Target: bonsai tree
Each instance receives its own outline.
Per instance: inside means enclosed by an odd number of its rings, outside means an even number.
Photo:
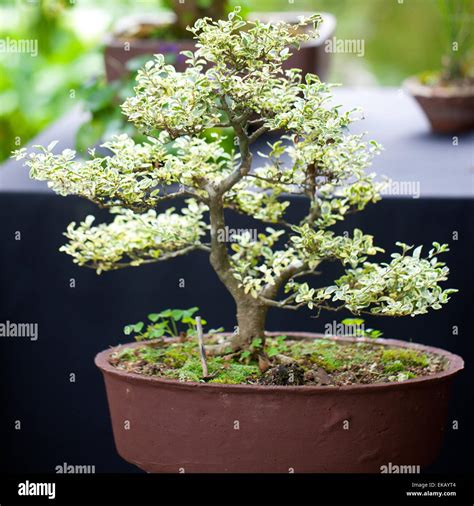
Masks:
[[[218,277],[235,301],[238,331],[225,341],[208,347],[213,354],[249,349],[254,339],[264,340],[268,309],[296,310],[306,306],[317,314],[322,310],[339,311],[345,308],[356,315],[415,316],[444,305],[453,291],[439,286],[448,277],[448,267],[437,259],[448,247],[435,242],[429,252],[401,243],[386,263],[368,260],[383,250],[375,245],[372,237],[357,229],[349,236],[336,234],[330,227],[381,198],[374,174],[366,172],[379,148],[378,143],[350,133],[347,128],[356,117],[355,111],[344,113],[331,104],[330,86],[321,82],[315,74],[302,78],[300,70],[281,70],[292,48],[296,48],[310,36],[300,28],[313,23],[315,30],[320,20],[318,15],[302,21],[299,26],[242,21],[238,7],[224,20],[199,19],[190,30],[198,43],[196,53],[186,52],[187,70],[179,74],[158,55],[138,72],[135,94],[122,105],[123,112],[149,139],[140,145],[123,134],[104,144],[112,154],[78,161],[73,151],[53,152],[55,142],[28,154],[24,148],[15,153],[18,159],[26,157],[33,178],[49,181],[49,186],[61,195],[79,195],[110,209],[114,217],[112,223],[95,225],[91,215],[80,224],[71,223],[65,235],[70,241],[61,248],[77,264],[100,272],[158,262],[193,252],[206,253]],[[237,211],[269,226],[255,237],[241,232],[232,243],[227,242],[227,222]],[[313,276],[327,261],[337,261],[344,267],[344,274],[326,287],[312,283]],[[307,213],[296,223],[287,222],[286,213],[291,204],[289,194],[307,199]],[[208,130],[230,128],[234,130],[238,145],[230,152],[224,149],[218,133],[209,140]],[[265,162],[253,163],[253,148],[255,142],[270,131],[274,135],[261,156]],[[176,199],[184,199],[183,208],[158,209]]]

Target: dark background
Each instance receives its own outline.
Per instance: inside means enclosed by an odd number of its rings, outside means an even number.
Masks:
[[[0,472],[53,472],[56,465],[95,465],[96,472],[141,472],[120,458],[115,451],[102,376],[93,363],[94,355],[109,346],[128,342],[122,331],[123,325],[144,319],[148,313],[171,307],[184,308],[196,305],[212,327],[223,326],[229,329],[235,324],[233,301],[218,281],[209,265],[206,253],[198,252],[172,261],[97,275],[94,271],[75,266],[69,256],[57,251],[65,239],[62,234],[70,222],[83,220],[87,214],[94,214],[100,222],[109,216],[86,201],[71,197],[64,198],[47,193],[3,193],[0,199],[0,321],[39,323],[39,339],[35,342],[22,338],[0,338],[1,432]],[[350,217],[338,231],[350,230],[355,226],[375,236],[377,244],[392,252],[396,241],[429,246],[433,240],[450,243],[451,251],[444,256],[452,272],[448,285],[460,290],[442,310],[413,318],[366,318],[366,324],[382,330],[386,338],[398,338],[444,348],[465,357],[466,369],[455,381],[444,445],[438,461],[427,471],[438,472],[471,472],[473,468],[471,453],[473,420],[472,409],[473,364],[472,315],[473,311],[472,270],[473,252],[472,225],[474,201],[470,199],[413,198],[385,198],[382,202]],[[271,310],[267,330],[291,330],[324,331],[324,323],[334,320],[334,314],[323,313],[320,319],[311,318],[311,313]],[[252,225],[248,219],[236,215],[231,226],[237,228]],[[300,201],[294,201],[288,219],[302,212]],[[459,430],[452,430],[452,420],[458,420]],[[15,430],[15,420],[21,420],[21,430]],[[74,384],[69,381],[70,372],[77,376]],[[185,288],[179,288],[179,278],[185,279]],[[21,241],[14,240],[16,231],[21,232]],[[331,264],[326,274],[337,274]],[[75,278],[75,288],[70,288],[70,278]],[[458,326],[459,334],[453,336],[453,326]],[[430,413],[422,413],[426,420],[430,424]],[[458,240],[453,240],[453,232],[458,232]]]

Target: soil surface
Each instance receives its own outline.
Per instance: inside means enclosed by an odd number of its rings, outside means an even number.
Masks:
[[[411,349],[391,347],[381,344],[362,342],[343,342],[326,339],[319,339],[307,341],[287,339],[284,335],[276,338],[267,338],[264,349],[254,349],[250,351],[215,357],[207,357],[208,376],[203,378],[202,367],[197,345],[194,340],[164,341],[144,344],[135,348],[125,348],[111,356],[110,363],[119,369],[143,375],[186,381],[231,384],[302,385],[339,386],[347,385],[398,382],[443,371],[447,366],[447,359],[443,356]]]

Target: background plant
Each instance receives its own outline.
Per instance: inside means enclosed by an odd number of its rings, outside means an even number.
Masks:
[[[22,53],[0,53],[0,160],[5,159],[14,148],[23,145],[32,137],[64,112],[78,103],[75,94],[86,78],[100,71],[100,61],[91,50],[90,43],[82,39],[65,21],[66,14],[73,8],[69,1],[49,0],[36,3],[16,2],[17,10],[13,12],[13,7],[0,6],[0,38],[36,40],[38,44],[38,56]]]
[[[469,0],[439,0],[439,5],[443,18],[443,23],[445,28],[448,47],[443,58],[443,68],[441,76],[444,81],[453,81],[460,80],[470,77],[474,77],[473,69],[474,19],[474,3]]]

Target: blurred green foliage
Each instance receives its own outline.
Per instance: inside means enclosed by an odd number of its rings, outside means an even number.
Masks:
[[[352,54],[334,54],[331,80],[349,85],[353,83],[364,84],[399,85],[404,78],[427,69],[436,69],[440,67],[442,56],[448,48],[448,42],[443,35],[443,28],[437,0],[295,0],[290,6],[292,10],[314,10],[330,12],[337,17],[337,39],[363,39],[365,52],[364,57],[358,57]],[[259,9],[272,10],[288,10],[288,0],[258,0]]]
[[[116,19],[128,13],[154,12],[165,4],[159,0],[149,0],[138,2],[130,0],[104,0],[99,3],[92,0],[0,0],[0,39],[37,39],[39,44],[38,56],[0,52],[0,160],[6,158],[12,150],[24,144],[47,125],[84,98],[97,119],[81,132],[78,140],[80,147],[87,146],[95,138],[123,127],[123,121],[115,102],[111,99],[113,91],[121,97],[130,92],[127,86],[118,83],[114,90],[106,90],[100,80],[103,73],[101,39]],[[399,85],[404,78],[427,69],[440,69],[442,57],[450,48],[449,36],[443,36],[443,22],[437,0],[293,0],[293,4],[287,0],[234,0],[234,3],[243,3],[248,10],[301,11],[324,11],[334,13],[338,23],[336,35],[339,39],[362,39],[364,43],[364,57],[351,54],[334,54],[330,79],[347,85],[366,84]],[[96,23],[98,18],[103,19],[98,36],[86,38],[80,30]],[[99,76],[97,81],[91,82],[92,76]]]
[[[75,148],[82,154],[86,154],[88,150],[102,140],[117,134],[125,133],[133,137],[136,142],[143,142],[146,138],[138,133],[135,127],[127,121],[121,110],[120,105],[129,97],[133,95],[134,79],[137,71],[150,57],[142,56],[130,60],[126,65],[130,73],[122,78],[111,83],[107,82],[104,76],[97,77],[82,86],[79,96],[84,103],[84,107],[90,114],[91,118],[78,129]]]
[[[443,66],[441,78],[447,81],[453,81],[474,78],[472,71],[474,65],[473,61],[474,31],[474,0],[438,0],[443,19],[443,24],[446,32],[447,40],[451,48],[443,57]]]
[[[4,40],[20,40],[37,41],[37,55],[30,53],[0,52],[0,160],[6,158],[12,150],[22,145],[54,119],[58,118],[62,113],[77,103],[77,91],[87,78],[101,71],[101,62],[98,48],[91,48],[66,24],[66,12],[73,9],[67,0],[46,0],[39,2],[27,0],[16,2],[4,2],[0,7],[0,38]]]

